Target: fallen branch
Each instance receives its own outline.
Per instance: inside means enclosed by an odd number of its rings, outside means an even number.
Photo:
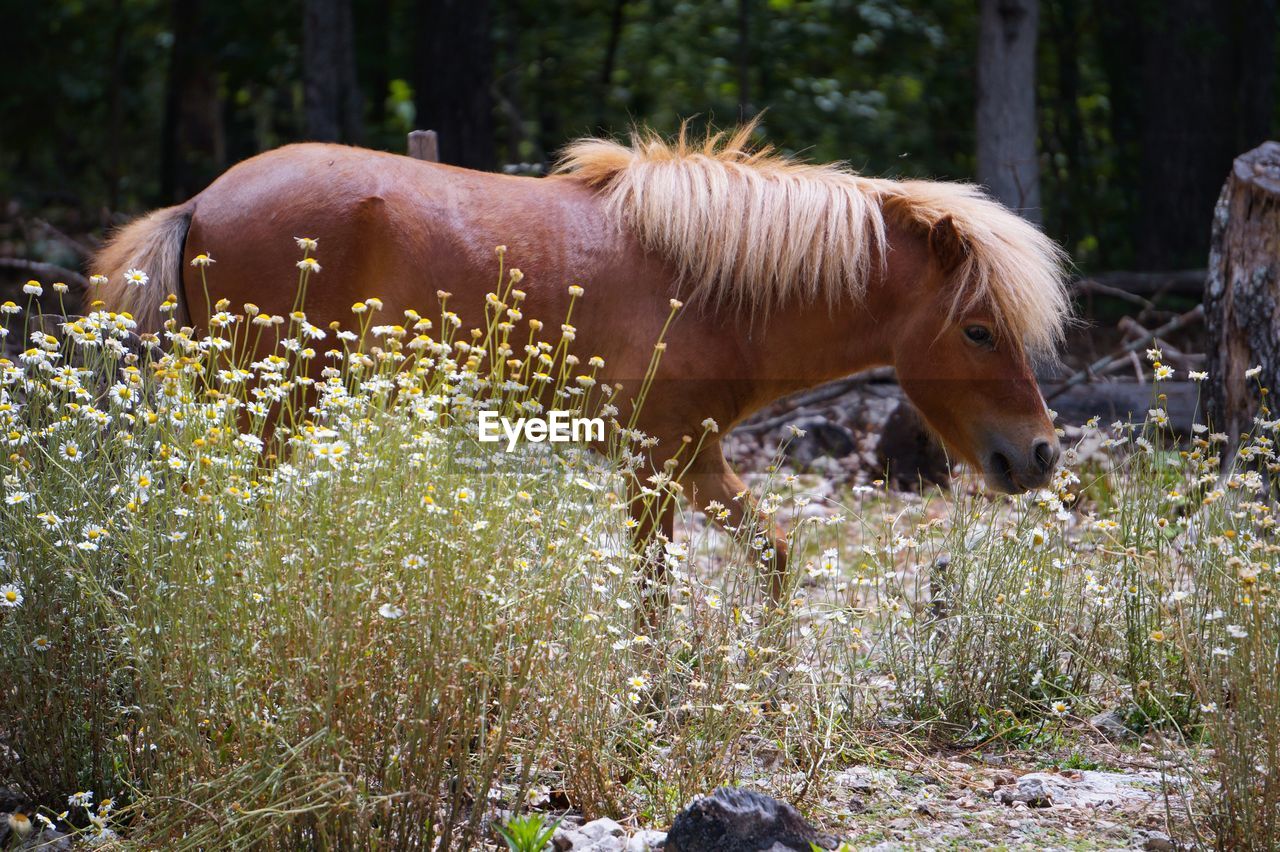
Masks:
[[[1085,277],[1075,282],[1075,287],[1084,290],[1095,289],[1108,295],[1116,295],[1121,292],[1134,296],[1156,297],[1169,294],[1200,297],[1203,293],[1207,272],[1204,268],[1163,272],[1112,271]]]
[[[4,268],[18,270],[47,281],[60,281],[83,290],[88,288],[88,279],[79,272],[58,265],[30,260],[22,258],[0,257],[0,268]]]
[[[895,377],[892,368],[876,368],[845,379],[826,384],[814,389],[791,396],[777,403],[786,409],[783,413],[758,422],[753,422],[737,427],[736,432],[751,434],[762,433],[786,424],[797,418],[800,409],[837,398],[862,385],[874,382],[891,380]]]
[[[1124,300],[1142,307],[1147,310],[1152,310],[1156,307],[1153,302],[1141,296],[1123,289],[1108,285],[1094,279],[1080,279],[1072,282],[1072,286],[1077,292],[1103,295]]]
[[[1158,386],[1121,379],[1078,385],[1067,389],[1055,399],[1052,406],[1061,424],[1077,426],[1096,416],[1104,423],[1119,420],[1141,422],[1152,407],[1165,407],[1172,431],[1181,436],[1190,436],[1200,402],[1201,384],[1183,379],[1162,381]],[[1051,394],[1058,389],[1051,385],[1043,385],[1045,394]],[[1166,396],[1162,402],[1156,399],[1157,392]]]
[[[1094,362],[1072,376],[1046,397],[1046,402],[1051,401],[1071,387],[1092,381],[1098,372],[1105,370],[1118,360],[1126,358],[1156,339],[1164,336],[1202,319],[1204,315],[1204,308],[1201,304],[1161,326],[1137,338],[1118,350]]]
[[[82,258],[88,258],[94,255],[97,249],[94,245],[71,236],[44,219],[38,218],[33,220],[35,225],[74,251]]]

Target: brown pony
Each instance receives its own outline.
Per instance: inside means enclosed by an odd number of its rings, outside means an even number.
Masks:
[[[124,228],[96,258],[93,271],[109,279],[96,293],[110,308],[131,312],[142,330],[160,330],[159,304],[172,292],[185,302],[185,323],[209,310],[192,257],[206,252],[218,260],[209,277],[210,296],[284,315],[293,305],[297,235],[318,238],[323,272],[310,284],[306,310],[312,322],[348,321],[352,302],[377,295],[391,311],[429,306],[439,288],[453,293],[450,304],[467,325],[483,326],[485,294],[494,286],[494,247],[502,243],[524,274],[525,317],[563,318],[571,283],[587,288],[575,311],[576,352],[605,358],[601,379],[635,390],[675,296],[689,302],[667,333],[668,346],[637,426],[656,439],[655,466],[713,418],[721,434],[780,396],[878,365],[893,365],[906,393],[950,449],[983,472],[990,487],[1015,493],[1047,484],[1060,450],[1028,357],[1056,347],[1068,314],[1061,250],[1037,229],[967,184],[869,179],[834,165],[808,165],[747,148],[749,126],[733,135],[670,142],[642,133],[630,147],[594,138],[570,144],[555,175],[540,179],[481,173],[379,152],[327,144],[294,144],[237,164],[191,201],[154,212]],[[714,500],[729,511],[725,522],[736,526],[747,512],[743,483],[725,461],[717,435],[711,435],[681,481],[700,510]],[[773,592],[781,590],[786,545],[778,535]],[[125,286],[124,271],[134,267],[150,274],[146,287]],[[655,524],[670,537],[673,514],[668,510]]]

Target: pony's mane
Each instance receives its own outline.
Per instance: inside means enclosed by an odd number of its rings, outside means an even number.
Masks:
[[[969,249],[954,278],[957,284],[953,312],[982,301],[991,305],[1003,330],[1040,352],[1060,344],[1069,312],[1063,251],[1037,228],[968,184],[914,180],[901,181],[863,177],[840,164],[807,164],[748,146],[753,124],[731,134],[713,133],[694,141],[683,131],[670,142],[650,131],[637,131],[629,147],[610,140],[587,138],[569,144],[556,169],[602,191],[610,213],[636,232],[644,245],[676,266],[682,290],[690,300],[764,314],[782,303],[795,300],[835,302],[844,297],[862,298],[869,277],[887,259],[886,216],[928,229],[948,216]]]

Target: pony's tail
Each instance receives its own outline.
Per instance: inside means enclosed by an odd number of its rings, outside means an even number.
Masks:
[[[190,201],[184,204],[157,210],[132,222],[118,231],[93,258],[90,272],[107,278],[106,282],[91,288],[88,299],[101,299],[109,310],[130,313],[140,333],[161,331],[165,320],[160,307],[170,293],[177,299],[178,307],[173,316],[179,325],[189,324],[189,318],[182,289],[182,267],[185,242],[194,210],[194,203]],[[125,281],[128,270],[139,270],[148,276],[147,284],[140,286]]]

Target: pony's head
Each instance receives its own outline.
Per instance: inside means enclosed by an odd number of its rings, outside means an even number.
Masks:
[[[672,142],[642,131],[628,147],[607,140],[585,139],[568,146],[558,169],[602,191],[609,211],[674,268],[682,296],[766,322],[771,311],[825,303],[828,313],[855,308],[863,325],[871,282],[893,281],[898,318],[889,356],[905,391],[949,448],[985,472],[989,485],[1004,491],[1023,491],[1046,483],[1058,458],[1058,442],[1030,366],[1033,355],[1055,350],[1070,310],[1064,282],[1064,255],[1058,246],[1034,226],[968,184],[887,180],[856,175],[839,164],[810,165],[749,146],[754,122],[731,134],[711,134],[699,141],[683,132]],[[910,255],[899,276],[892,273],[897,259]],[[915,234],[915,245],[898,244],[897,237]]]
[[[966,186],[930,184],[911,188],[935,196],[922,212],[917,194],[910,193],[913,218],[925,221],[927,256],[924,279],[912,288],[913,302],[906,307],[892,356],[902,389],[948,447],[983,472],[989,488],[1014,494],[1048,484],[1059,457],[1059,442],[1031,366],[1036,356],[1052,352],[1060,341],[1069,306],[1062,283],[1063,259],[1060,249],[1033,226]]]

